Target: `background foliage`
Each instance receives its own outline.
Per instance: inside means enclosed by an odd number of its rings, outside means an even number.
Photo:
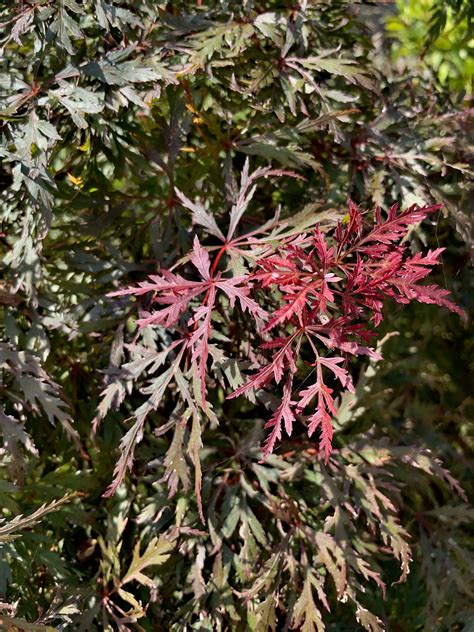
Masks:
[[[454,317],[429,305],[389,306],[379,340],[385,359],[356,365],[356,392],[340,400],[332,458],[326,466],[318,457],[315,443],[297,435],[285,441],[265,463],[259,462],[270,401],[224,400],[225,390],[216,378],[207,415],[191,421],[177,409],[176,388],[167,391],[156,410],[149,409],[133,467],[114,496],[104,498],[132,416],[160,386],[152,381],[158,352],[171,343],[164,328],[136,328],[137,303],[106,296],[120,286],[137,283],[161,267],[169,267],[189,250],[195,234],[209,247],[216,246],[212,231],[189,210],[192,203],[225,228],[247,158],[252,172],[267,167],[294,171],[305,179],[283,176],[260,179],[242,221],[243,233],[277,216],[281,230],[299,232],[317,223],[329,228],[345,215],[348,196],[363,206],[442,202],[444,210],[413,232],[413,248],[447,246],[437,282],[454,292],[455,300],[467,310],[471,301],[469,204],[472,197],[472,110],[460,104],[459,91],[472,76],[472,59],[439,54],[458,74],[444,73],[436,61],[439,82],[421,64],[393,63],[393,56],[418,47],[425,34],[401,15],[388,24],[401,43],[394,48],[384,32],[385,14],[377,6],[348,2],[192,2],[39,0],[3,3],[0,14],[3,67],[0,77],[2,249],[1,435],[0,616],[6,629],[231,630],[470,630],[474,624],[473,511],[466,500],[472,491],[472,333]],[[241,366],[230,361],[215,360],[214,369],[238,385]],[[200,520],[193,484],[201,478],[205,522]],[[246,322],[222,321],[222,344],[229,326],[247,336]]]
[[[404,2],[400,0],[397,4],[397,15],[387,19],[387,31],[394,39],[393,53],[398,62],[425,66],[429,73],[434,74],[438,81],[449,90],[452,99],[457,100],[464,98],[472,100],[473,96],[474,68],[474,3],[470,0],[455,0],[444,2],[434,0],[412,1]]]

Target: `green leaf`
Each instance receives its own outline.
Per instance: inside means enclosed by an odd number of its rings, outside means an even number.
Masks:
[[[277,623],[276,618],[276,602],[275,595],[269,594],[263,602],[256,607],[256,622],[255,627],[252,628],[254,632],[268,632],[268,630],[272,630],[272,632],[276,632],[276,627]]]
[[[121,580],[120,585],[122,586],[131,581],[137,581],[142,584],[149,587],[154,587],[154,582],[142,572],[152,566],[158,566],[164,564],[169,558],[175,547],[174,540],[161,536],[158,538],[153,538],[147,546],[143,554],[140,554],[140,543],[138,542],[134,548],[132,561],[128,570]]]
[[[320,611],[317,607],[313,597],[313,583],[317,582],[323,595],[324,593],[321,582],[319,582],[314,573],[307,568],[302,591],[295,606],[294,617],[294,626],[300,626],[301,632],[323,632],[326,628],[323,622],[322,616]]]

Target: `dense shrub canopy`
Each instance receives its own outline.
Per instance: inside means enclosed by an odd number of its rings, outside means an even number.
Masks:
[[[469,205],[472,200],[472,111],[450,82],[432,78],[428,62],[394,61],[403,43],[416,41],[399,17],[395,49],[385,35],[386,11],[369,3],[341,2],[218,1],[30,0],[0,6],[0,43],[4,63],[0,74],[1,304],[0,501],[0,619],[8,629],[277,631],[281,630],[467,630],[474,625],[473,511],[468,502],[472,456],[470,376],[473,340],[463,315],[470,307],[469,251],[471,244]],[[294,332],[309,325],[313,334],[296,338]],[[295,355],[282,354],[287,336]]]

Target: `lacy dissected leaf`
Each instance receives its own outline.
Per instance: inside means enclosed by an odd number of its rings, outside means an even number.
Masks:
[[[276,627],[277,623],[276,616],[276,599],[275,595],[270,593],[263,602],[258,605],[256,609],[256,621],[255,630],[258,632],[268,632],[268,630],[272,630],[272,632],[276,632]]]
[[[301,630],[305,632],[324,632],[325,628],[321,613],[315,602],[313,592],[313,588],[317,589],[318,593],[324,595],[323,586],[322,582],[312,570],[308,567],[301,594],[295,605],[294,616],[294,625],[301,626]],[[327,607],[327,601],[324,605]]]
[[[45,414],[52,426],[58,421],[75,444],[80,447],[79,435],[73,426],[73,421],[69,412],[67,403],[62,399],[60,388],[43,369],[38,358],[33,354],[16,350],[12,345],[0,343],[0,368],[12,378],[16,390],[20,392],[23,404],[37,415]]]
[[[137,444],[141,442],[143,438],[143,428],[148,415],[157,408],[169,384],[174,377],[177,370],[185,349],[182,347],[170,367],[158,376],[151,380],[149,384],[143,389],[143,393],[149,395],[148,399],[136,410],[134,415],[135,421],[133,425],[122,438],[120,445],[120,449],[121,453],[114,469],[114,478],[112,482],[104,493],[105,498],[111,496],[115,493],[125,477],[127,470],[131,470],[133,464],[135,451]]]
[[[265,457],[272,453],[276,442],[281,440],[282,434],[282,425],[283,423],[287,435],[291,436],[293,428],[293,423],[296,419],[292,406],[295,403],[291,400],[293,381],[292,375],[290,376],[283,389],[283,396],[280,404],[271,418],[265,425],[265,429],[273,428],[264,445],[263,451]]]
[[[175,543],[170,539],[163,536],[157,538],[153,538],[148,544],[144,552],[140,554],[140,542],[135,547],[133,553],[133,558],[127,571],[120,581],[121,586],[132,581],[137,581],[146,586],[153,587],[153,581],[143,572],[151,566],[157,566],[161,565],[169,559],[171,553],[175,547]]]
[[[364,608],[359,606],[356,613],[356,617],[358,622],[369,632],[384,632],[383,622],[375,615],[369,611]]]
[[[228,299],[232,309],[237,301],[242,311],[246,311],[255,318],[265,318],[266,312],[249,296],[250,290],[246,277],[225,278],[218,272],[211,268],[211,261],[207,250],[202,247],[197,236],[194,240],[193,248],[189,255],[189,260],[199,273],[200,280],[196,281],[188,280],[176,273],[165,270],[159,275],[152,275],[149,281],[140,283],[138,286],[111,293],[110,296],[134,295],[139,296],[153,292],[153,302],[163,307],[139,320],[138,324],[142,327],[149,325],[163,325],[169,328],[177,327],[181,316],[187,313],[191,314],[186,324],[189,329],[189,336],[186,344],[191,353],[191,359],[198,365],[201,385],[201,399],[204,406],[206,388],[207,364],[209,353],[209,340],[212,334],[212,320],[219,289]]]
[[[165,473],[162,480],[167,482],[169,490],[169,497],[172,497],[177,492],[179,481],[182,485],[185,493],[189,490],[190,484],[189,468],[184,457],[184,453],[183,444],[187,418],[189,418],[190,410],[187,415],[183,415],[182,421],[176,423],[173,439],[168,450],[164,461]]]
[[[9,541],[22,536],[20,534],[14,533],[20,530],[29,528],[40,522],[44,516],[56,511],[63,505],[71,501],[78,494],[70,493],[57,500],[55,500],[48,504],[44,504],[35,511],[27,516],[19,515],[14,518],[5,524],[0,524],[0,541]]]
[[[274,298],[273,290],[278,290],[278,297],[272,302],[275,306],[263,331],[272,332],[273,340],[262,343],[262,348],[273,352],[270,362],[261,364],[247,382],[228,397],[233,398],[252,390],[262,390],[272,381],[279,385],[285,372],[298,374],[297,361],[305,342],[314,360],[305,362],[315,367],[316,382],[293,392],[293,377],[285,382],[281,402],[266,427],[273,429],[264,446],[264,456],[270,454],[281,437],[282,419],[289,437],[292,432],[295,413],[302,414],[315,401],[313,412],[306,415],[308,435],[320,430],[320,450],[327,462],[331,453],[333,434],[332,419],[336,412],[336,390],[324,379],[323,368],[332,372],[332,381],[337,380],[343,389],[353,391],[352,379],[346,367],[352,355],[365,355],[377,359],[381,356],[366,344],[374,334],[371,323],[377,326],[383,319],[383,307],[388,297],[405,304],[414,301],[446,307],[464,318],[466,313],[451,300],[449,290],[420,283],[438,263],[442,248],[424,254],[408,254],[408,246],[402,241],[410,226],[438,210],[439,206],[413,207],[399,213],[397,205],[392,206],[385,219],[380,209],[375,210],[372,228],[356,205],[350,201],[347,221],[339,223],[333,234],[321,232],[318,227],[311,233],[288,238],[273,252],[258,261],[259,270],[249,278],[268,293],[270,302]],[[336,350],[342,355],[326,356]],[[311,379],[309,373],[304,381]]]

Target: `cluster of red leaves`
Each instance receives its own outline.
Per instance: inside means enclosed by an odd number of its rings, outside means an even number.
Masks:
[[[248,277],[223,278],[220,272],[216,272],[216,266],[211,267],[209,254],[201,245],[196,235],[193,248],[188,258],[199,274],[200,280],[187,280],[179,274],[164,270],[159,274],[150,276],[148,281],[140,283],[138,287],[134,287],[112,293],[111,297],[128,294],[139,295],[154,292],[154,303],[162,306],[162,308],[150,314],[146,313],[143,318],[137,321],[139,326],[160,325],[170,328],[177,327],[182,316],[188,312],[192,313],[188,318],[186,331],[181,331],[186,348],[191,351],[191,360],[198,365],[201,384],[202,401],[205,401],[206,378],[209,353],[208,343],[212,333],[211,321],[219,291],[224,293],[229,300],[232,309],[237,299],[243,312],[248,311],[255,318],[265,317],[266,313],[249,295]],[[195,298],[196,304],[192,305]]]
[[[264,446],[264,455],[271,454],[284,429],[290,436],[297,416],[306,425],[309,437],[320,428],[320,448],[327,460],[331,451],[333,431],[331,420],[336,411],[334,382],[339,381],[343,389],[354,390],[348,368],[350,357],[363,354],[373,358],[381,358],[369,344],[375,335],[374,329],[383,321],[383,304],[389,298],[403,304],[415,301],[443,306],[465,318],[464,312],[450,300],[448,291],[435,285],[420,284],[439,262],[442,249],[411,255],[405,237],[410,226],[439,210],[440,206],[414,207],[399,213],[395,204],[385,217],[376,209],[372,223],[368,225],[363,213],[351,202],[348,214],[332,234],[323,234],[318,227],[311,233],[288,237],[257,261],[256,268],[243,276],[227,277],[216,266],[226,251],[225,242],[212,265],[208,253],[196,238],[188,258],[199,274],[199,280],[189,280],[179,274],[165,270],[135,287],[117,291],[113,295],[153,293],[153,303],[158,309],[140,319],[139,326],[158,325],[174,329],[198,369],[203,405],[205,401],[207,370],[213,313],[222,293],[232,309],[236,303],[253,318],[264,341],[260,346],[262,353],[251,353],[255,370],[246,383],[227,397],[234,398],[251,390],[259,391],[273,382],[282,386],[281,401],[265,427],[271,430]],[[298,373],[306,375],[302,385],[296,388]]]
[[[464,312],[448,299],[449,292],[434,285],[419,284],[439,261],[442,249],[430,250],[426,256],[408,254],[408,243],[401,243],[410,225],[422,221],[428,214],[439,210],[439,205],[421,208],[413,207],[399,214],[395,204],[384,219],[379,208],[375,212],[374,223],[367,231],[363,215],[354,204],[350,202],[347,222],[339,224],[333,235],[324,235],[317,229],[310,235],[303,235],[283,243],[276,253],[258,262],[259,270],[250,279],[264,289],[278,289],[281,294],[280,304],[271,316],[263,332],[269,332],[282,327],[289,334],[266,342],[261,346],[274,352],[271,361],[257,370],[248,382],[230,396],[235,397],[251,389],[261,389],[273,380],[277,383],[284,382],[282,402],[266,425],[271,430],[264,447],[265,456],[272,452],[277,441],[281,439],[283,425],[289,436],[297,414],[302,416],[308,408],[313,409],[306,417],[309,437],[320,427],[321,433],[320,446],[327,460],[330,454],[333,433],[331,418],[335,413],[334,389],[327,384],[326,374],[339,381],[344,389],[353,390],[352,381],[347,369],[350,356],[363,354],[381,358],[368,344],[375,333],[373,329],[383,320],[383,304],[387,298],[406,304],[412,300],[444,306],[464,317]],[[294,388],[294,378],[299,369],[298,362],[303,342],[313,355],[309,364],[315,367],[315,381],[298,390]]]

